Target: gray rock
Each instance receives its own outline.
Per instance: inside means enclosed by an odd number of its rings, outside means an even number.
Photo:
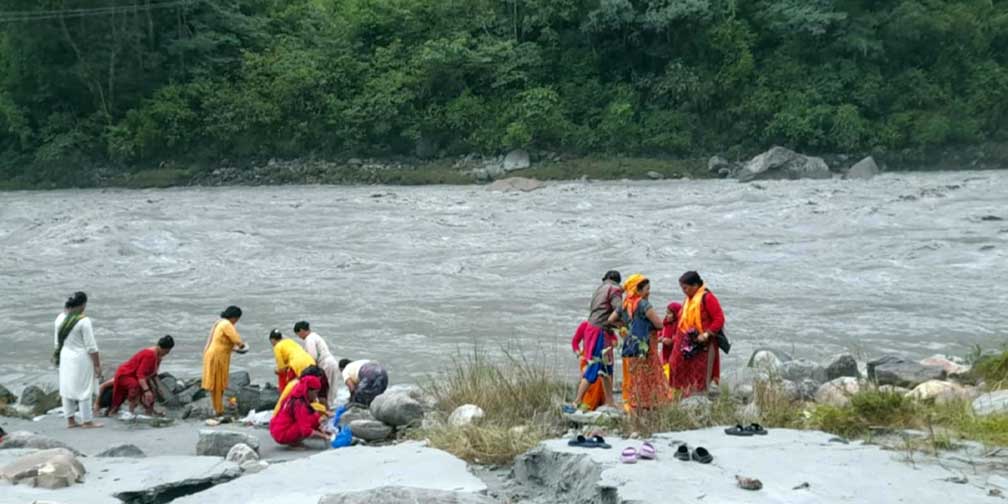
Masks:
[[[391,392],[387,391],[374,399],[370,406],[370,410],[374,418],[386,424],[396,427],[411,425],[419,425],[422,421],[424,414],[424,409],[420,402],[415,399],[406,392]]]
[[[916,362],[892,355],[887,355],[867,363],[868,379],[879,385],[894,385],[902,387],[911,388],[930,380],[943,380],[945,376],[945,370],[939,367],[928,367]]]
[[[458,407],[452,412],[448,419],[448,423],[453,426],[459,427],[463,426],[472,425],[480,422],[485,416],[483,409],[476,405],[471,404],[467,404]]]
[[[0,445],[0,449],[16,449],[21,448],[43,450],[58,448],[63,448],[68,450],[77,455],[81,455],[81,453],[62,442],[42,435],[27,431],[16,431],[6,435]]]
[[[503,170],[506,172],[529,168],[530,166],[530,158],[528,152],[520,149],[508,152],[503,161]]]
[[[121,444],[107,449],[95,455],[95,457],[99,457],[106,458],[110,457],[133,458],[145,458],[146,454],[137,446],[130,444]]]
[[[369,409],[356,405],[351,407],[341,415],[339,425],[347,425],[356,420],[376,420]]]
[[[977,415],[988,415],[998,413],[1003,413],[1008,412],[1008,390],[999,390],[981,395],[975,399],[972,403],[974,411]]]
[[[931,380],[926,382],[922,383],[906,394],[906,396],[920,401],[933,401],[937,404],[946,404],[959,401],[971,401],[975,396],[974,390],[955,383],[937,380]]]
[[[184,389],[183,385],[176,377],[169,373],[160,373],[158,376],[158,380],[161,384],[163,386],[174,394],[179,392]]]
[[[240,388],[235,391],[235,395],[237,402],[238,414],[245,415],[251,410],[261,411],[264,408],[259,408],[262,392],[258,385],[248,385]],[[274,408],[270,405],[268,409]],[[280,396],[277,392],[277,398]]]
[[[530,192],[545,187],[545,183],[539,180],[521,177],[511,177],[509,178],[497,180],[487,186],[487,190],[491,191],[508,192]]]
[[[720,156],[714,156],[709,159],[707,166],[709,173],[715,173],[720,174],[722,170],[726,170],[730,174],[735,168],[734,164]]]
[[[10,392],[7,388],[0,384],[0,403],[11,405],[15,404],[17,400],[17,396]]]
[[[648,178],[652,179],[653,180],[659,180],[665,178],[662,174],[655,171],[648,171],[646,174]]]
[[[712,401],[704,395],[700,394],[698,395],[694,395],[681,400],[678,405],[679,407],[690,411],[695,414],[708,414],[712,405]]]
[[[806,379],[809,379],[819,383],[823,383],[829,381],[826,368],[819,364],[808,360],[800,359],[795,360],[783,363],[780,369],[781,375],[787,380],[795,382],[799,382]]]
[[[765,371],[769,373],[773,376],[779,376],[782,372],[784,363],[792,360],[790,356],[784,353],[771,349],[758,349],[753,352],[746,366],[756,369]]]
[[[165,407],[172,408],[178,408],[183,406],[183,403],[175,393],[175,387],[177,384],[172,376],[167,379],[158,379],[157,392],[161,402]]]
[[[47,392],[34,385],[30,385],[23,390],[19,404],[32,407],[32,411],[37,415],[44,414],[50,410],[61,406],[62,402],[58,390],[55,390]]]
[[[231,388],[237,389],[251,384],[250,374],[246,371],[237,371],[229,373],[228,383],[228,387]]]
[[[391,435],[392,431],[391,427],[377,420],[370,420],[363,419],[351,421],[349,424],[353,436],[369,442],[386,440]]]
[[[236,463],[240,466],[242,466],[249,462],[259,462],[259,455],[256,450],[255,450],[246,443],[238,443],[231,447],[225,456],[225,460]]]
[[[814,401],[816,392],[817,392],[821,384],[815,380],[809,379],[804,379],[797,383],[798,395],[799,399],[803,401]]]
[[[347,164],[351,166],[360,166],[364,163],[361,159],[357,158],[352,158],[348,159]]]
[[[817,403],[841,407],[849,403],[851,396],[861,391],[860,383],[856,378],[848,377],[839,377],[824,384],[818,389],[815,395],[815,400]]]
[[[858,378],[860,375],[856,359],[850,354],[843,354],[834,358],[826,368],[826,376],[827,380],[833,380],[837,378],[845,376]]]
[[[207,392],[201,388],[201,385],[197,384],[191,384],[184,387],[183,390],[177,393],[176,397],[183,406],[207,397]]]
[[[738,174],[739,181],[746,182],[761,180],[827,179],[831,178],[832,174],[828,166],[822,158],[802,155],[782,147],[776,146],[757,156],[745,164]]]
[[[217,416],[209,397],[205,397],[186,405],[181,417],[184,419],[199,420],[203,420],[216,417]]]
[[[226,456],[233,446],[242,443],[246,444],[254,450],[258,452],[260,445],[258,438],[254,436],[240,432],[225,430],[213,430],[203,429],[199,431],[199,437],[196,448],[196,454],[202,456],[217,456],[222,457]]]
[[[279,399],[280,391],[275,387],[268,383],[263,389],[259,391],[258,401],[254,409],[257,411],[265,411],[273,409]]]
[[[44,450],[26,455],[0,469],[0,475],[5,480],[15,484],[27,484],[31,486],[49,489],[55,489],[64,488],[82,481],[86,471],[84,467],[72,452],[63,448],[53,448]]]
[[[851,167],[847,172],[845,176],[846,179],[870,179],[879,174],[880,171],[873,157],[870,156],[863,159]]]
[[[369,490],[348,492],[328,495],[319,500],[319,504],[370,504],[374,503],[389,504],[405,504],[428,503],[451,504],[492,504],[498,501],[477,493],[392,486],[385,486]]]

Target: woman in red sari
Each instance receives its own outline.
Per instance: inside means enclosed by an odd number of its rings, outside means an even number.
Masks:
[[[283,402],[277,414],[272,417],[269,426],[270,434],[278,444],[288,445],[294,448],[304,448],[303,441],[311,437],[315,437],[328,440],[329,436],[319,429],[321,417],[320,413],[314,410],[310,404],[317,402],[321,383],[320,378],[311,375],[307,375],[299,378],[297,383],[289,395]]]
[[[626,297],[621,312],[612,314],[613,322],[619,315],[630,328],[623,342],[623,384],[622,395],[625,411],[630,412],[640,409],[649,409],[659,406],[668,400],[671,392],[663,375],[658,346],[658,331],[665,325],[649,301],[650,291],[650,281],[642,275],[636,274],[628,278],[624,286]]]
[[[723,330],[725,319],[720,303],[712,292],[708,291],[705,284],[697,272],[689,270],[679,278],[680,286],[686,296],[675,337],[670,366],[670,385],[685,397],[697,392],[705,392],[710,382],[719,383],[720,361],[717,334]]]
[[[111,404],[106,414],[111,415],[116,414],[124,402],[129,401],[129,412],[133,414],[138,402],[142,404],[148,414],[154,414],[154,405],[157,395],[157,374],[161,359],[167,355],[174,346],[174,340],[169,334],[159,339],[157,346],[142,349],[118,368],[112,381],[113,392]]]

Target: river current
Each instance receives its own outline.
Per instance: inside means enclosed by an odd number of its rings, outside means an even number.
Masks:
[[[965,354],[975,345],[993,349],[1008,339],[1008,171],[885,174],[869,181],[781,181],[741,184],[733,181],[579,182],[555,183],[533,193],[497,193],[478,186],[383,187],[300,186],[0,192],[0,322],[3,328],[0,382],[15,386],[38,380],[54,381],[50,364],[54,319],[73,290],[85,290],[90,298],[88,309],[107,371],[168,332],[178,344],[161,368],[182,376],[199,376],[204,338],[219,312],[232,303],[246,311],[237,328],[253,350],[232,360],[233,369],[248,369],[257,381],[272,380],[273,360],[266,334],[275,326],[290,336],[294,321],[309,320],[338,357],[370,358],[385,362],[393,382],[413,382],[438,371],[460,356],[510,354],[545,362],[574,379],[577,365],[568,345],[575,326],[586,316],[589,298],[606,269],[644,273],[652,279],[652,302],[659,307],[683,297],[675,279],[685,270],[697,269],[720,299],[727,315],[726,331],[734,345],[726,366],[741,366],[753,348],[770,346],[810,359],[850,350],[863,359],[891,352],[920,358],[934,353]]]

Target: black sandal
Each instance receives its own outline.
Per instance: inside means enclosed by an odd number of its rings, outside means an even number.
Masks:
[[[709,464],[713,460],[713,456],[703,447],[697,447],[692,454],[692,458],[693,460],[703,464]]]
[[[674,455],[675,458],[684,461],[690,461],[690,453],[687,444],[681,444],[677,449]]]
[[[768,431],[759,424],[757,423],[753,423],[748,426],[744,428],[745,431],[756,435],[767,435]]]
[[[725,429],[724,431],[727,435],[738,436],[752,436],[753,432],[749,431],[746,427],[743,427],[740,423],[735,426],[730,428]]]

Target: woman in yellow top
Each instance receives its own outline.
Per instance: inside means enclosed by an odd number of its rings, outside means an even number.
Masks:
[[[272,346],[276,362],[276,373],[278,377],[278,389],[283,391],[288,383],[296,378],[300,377],[302,372],[310,366],[315,366],[317,362],[303,348],[300,344],[291,339],[285,339],[279,330],[273,329],[269,335],[269,341]],[[327,389],[326,384],[322,383],[322,389]]]
[[[241,308],[231,305],[220,314],[221,319],[216,322],[211,330],[205,345],[203,355],[203,365],[202,388],[209,392],[213,407],[217,415],[223,414],[223,395],[228,383],[231,352],[246,353],[248,349],[247,345],[242,341],[235,325],[242,316]]]

